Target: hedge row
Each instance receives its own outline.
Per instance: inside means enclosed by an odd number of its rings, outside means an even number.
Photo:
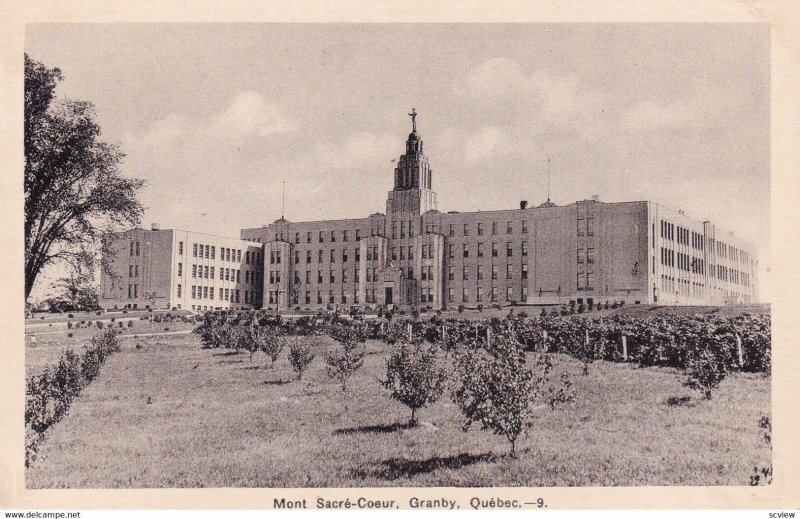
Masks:
[[[46,368],[37,375],[29,376],[26,381],[25,423],[26,427],[26,467],[34,460],[40,440],[48,429],[67,415],[73,401],[80,393],[97,375],[106,358],[119,349],[118,331],[110,328],[92,338],[90,345],[85,346],[80,355],[70,349],[64,350],[57,365],[51,368]]]

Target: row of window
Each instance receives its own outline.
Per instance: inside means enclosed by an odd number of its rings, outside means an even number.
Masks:
[[[191,285],[191,299],[205,299],[214,300],[215,291],[213,287]],[[220,287],[218,290],[218,299],[221,301],[240,303],[240,289],[230,289]],[[181,297],[181,285],[177,284],[177,293],[178,297]]]
[[[491,257],[498,257],[499,253],[499,244],[496,242],[491,242]],[[506,242],[506,257],[513,257],[514,242]],[[462,244],[462,258],[470,258],[470,248],[469,244]],[[476,249],[477,257],[480,258],[485,256],[484,251],[483,242],[478,242]],[[526,240],[521,243],[521,256],[528,256],[528,244]],[[448,258],[451,259],[455,258],[455,248],[454,244],[448,244]]]
[[[461,302],[466,303],[471,302],[470,294],[474,291],[475,296],[472,301],[477,302],[481,302],[485,301],[485,296],[483,287],[479,287],[472,289],[466,287],[462,289]],[[494,302],[498,301],[498,287],[491,287],[488,293],[489,297],[489,301]],[[421,302],[432,302],[433,298],[432,294],[429,289],[421,294]],[[506,301],[511,301],[515,300],[514,291],[514,287],[506,287]],[[447,295],[447,302],[455,302],[455,292],[454,288],[449,288]],[[523,286],[521,292],[521,300],[527,300],[527,287]]]
[[[216,246],[212,246],[205,244],[199,244],[195,243],[193,246],[193,257],[209,259],[216,259]],[[220,247],[220,260],[225,261],[241,263],[242,257],[242,250],[224,247]],[[183,255],[183,242],[179,242],[179,254]],[[249,257],[249,252],[245,256]]]
[[[191,278],[215,279],[215,267],[213,266],[192,264],[192,271]],[[241,269],[225,268],[220,267],[219,270],[219,280],[241,283]],[[245,271],[246,275],[245,282],[249,284],[256,284],[256,272]],[[178,263],[178,277],[182,276],[182,263]]]
[[[588,215],[584,218],[579,216],[577,219],[577,237],[590,236],[595,236],[595,219],[592,215]]]
[[[466,265],[462,267],[461,277],[464,282],[470,279],[470,267]],[[484,274],[483,265],[476,265],[476,279],[480,280],[484,279]],[[510,265],[506,265],[506,279],[513,279],[513,275],[514,265],[508,264]],[[496,280],[498,279],[498,265],[491,265],[491,279]],[[448,268],[448,280],[452,281],[455,277],[455,267],[451,264]],[[528,279],[528,264],[522,264],[521,279]]]

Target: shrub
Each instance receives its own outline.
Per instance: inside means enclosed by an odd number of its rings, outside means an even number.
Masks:
[[[74,334],[71,332],[70,331],[67,335],[68,338],[72,338]]]
[[[770,464],[769,466],[760,468],[754,466],[754,473],[750,478],[750,485],[755,486],[763,484],[766,485],[771,485],[773,478],[773,472],[772,467]],[[765,415],[760,418],[759,422],[759,426],[763,431],[763,438],[767,444],[771,447],[771,434],[772,430],[770,417]]]
[[[133,321],[129,320],[128,322],[127,320],[127,326],[128,328],[132,328],[133,326]]]
[[[728,369],[723,358],[711,348],[704,348],[694,349],[689,350],[686,362],[686,379],[683,384],[692,389],[700,391],[703,395],[705,399],[710,399],[713,391],[716,389],[728,374]]]
[[[464,310],[465,310],[465,306],[463,304],[459,304],[461,305],[458,305],[457,310],[459,314],[463,314]]]
[[[482,304],[478,304],[477,307],[478,312],[482,312],[484,307],[483,306]]]
[[[104,323],[100,321],[97,321],[97,328],[99,329],[103,329],[104,325]]]
[[[326,352],[325,358],[326,364],[326,371],[329,377],[337,380],[341,385],[342,391],[346,393],[348,380],[363,364],[365,353],[364,343],[365,339],[362,327],[358,325],[345,326],[339,325],[332,325],[330,336],[342,346],[341,351],[333,350]]]
[[[70,313],[66,316],[69,318],[73,318],[74,316],[74,315]]]
[[[70,321],[67,322],[67,327],[68,329],[72,329],[73,327],[73,323]]]
[[[492,430],[494,434],[503,436],[510,442],[510,454],[515,456],[517,439],[521,433],[534,425],[533,405],[543,401],[554,407],[558,402],[558,390],[546,389],[552,367],[548,356],[540,356],[532,369],[528,367],[525,353],[519,343],[503,335],[498,335],[493,341],[492,351],[470,349],[456,356],[456,364],[460,380],[459,385],[452,396],[466,418],[465,430],[473,423],[479,423],[483,429]],[[570,401],[569,388],[562,388],[563,401]],[[561,380],[568,380],[565,374]]]
[[[295,338],[289,341],[289,360],[292,367],[298,376],[298,380],[302,380],[302,375],[308,368],[315,357],[315,354],[307,343],[307,342]]]
[[[437,401],[443,392],[446,379],[446,371],[437,365],[436,348],[432,346],[424,347],[422,345],[412,346],[403,343],[399,348],[393,350],[386,361],[387,365],[387,371],[386,380],[380,382],[382,386],[391,391],[391,397],[411,409],[410,425],[416,425],[416,411],[421,408]]]

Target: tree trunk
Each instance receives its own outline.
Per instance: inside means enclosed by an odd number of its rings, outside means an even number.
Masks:
[[[410,423],[411,426],[415,426],[417,424],[416,419],[416,414],[415,416],[416,410],[417,409],[413,408],[410,410],[412,411]]]

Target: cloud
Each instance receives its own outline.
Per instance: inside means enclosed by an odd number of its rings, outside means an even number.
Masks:
[[[390,159],[397,158],[404,150],[398,144],[398,137],[387,133],[379,134],[364,131],[351,133],[344,140],[319,142],[306,154],[294,161],[290,168],[306,174],[316,171],[324,171],[367,168],[390,168]]]
[[[466,95],[492,110],[497,110],[506,115],[513,114],[523,117],[531,116],[561,124],[584,117],[600,97],[600,92],[581,86],[577,76],[569,74],[559,74],[547,69],[540,68],[527,73],[518,61],[504,57],[499,57],[484,61],[469,71],[465,77]]]
[[[243,91],[236,95],[226,109],[211,118],[209,129],[211,135],[232,135],[238,137],[253,135],[264,137],[274,134],[286,133],[294,130],[294,125],[287,120],[276,105],[267,103],[261,95],[253,91]]]
[[[497,126],[490,125],[484,127],[476,133],[467,137],[464,144],[464,158],[465,162],[470,163],[480,161],[505,152],[510,142],[508,130]]]

